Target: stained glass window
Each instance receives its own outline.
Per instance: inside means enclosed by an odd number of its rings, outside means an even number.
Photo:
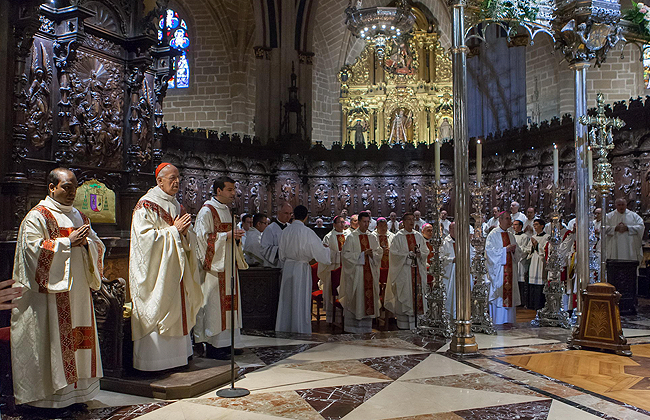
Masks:
[[[643,80],[646,89],[650,89],[650,45],[643,45]]]
[[[169,41],[169,46],[182,52],[181,55],[176,57],[174,62],[175,74],[169,80],[168,88],[189,88],[190,67],[187,55],[190,45],[190,40],[187,33],[188,27],[185,21],[179,17],[178,13],[172,9],[168,9],[165,14],[160,16],[159,20],[158,39],[161,42],[165,36]]]

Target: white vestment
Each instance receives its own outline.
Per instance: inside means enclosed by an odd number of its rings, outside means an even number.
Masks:
[[[403,228],[393,238],[390,244],[390,264],[384,305],[386,309],[392,312],[396,315],[399,329],[409,329],[415,327],[414,294],[413,284],[415,280],[412,272],[412,267],[416,275],[419,273],[418,286],[418,299],[422,299],[422,307],[420,313],[426,312],[426,300],[421,298],[424,294],[427,275],[427,259],[429,251],[426,245],[426,241],[420,233],[415,231],[407,232]],[[409,256],[409,236],[413,237],[410,240],[420,252],[416,259],[417,267],[412,266],[413,261]]]
[[[544,275],[544,270],[546,262],[546,245],[550,238],[550,236],[544,232],[540,235],[536,234],[530,239],[534,239],[538,242],[537,245],[533,245],[531,240],[531,251],[529,273],[529,284],[538,285],[544,285],[545,280]]]
[[[381,260],[383,255],[383,251],[376,236],[357,230],[347,237],[342,252],[343,265],[342,269],[339,301],[345,310],[344,325],[345,332],[356,333],[372,332],[372,318],[378,317],[381,305],[379,283]],[[367,249],[371,249],[373,254],[367,255],[363,252]]]
[[[456,266],[455,261],[455,240],[448,234],[443,240],[440,251],[440,256],[442,264],[443,274],[442,278],[447,292],[446,308],[450,315],[451,319],[456,319],[456,287],[455,270]]]
[[[530,219],[526,218],[524,225],[522,229],[526,234],[526,235],[530,237],[534,235],[535,233],[533,226],[534,220],[537,218]]]
[[[415,220],[414,224],[415,222],[414,230],[420,232],[422,231],[422,227],[427,223],[426,221],[422,219],[417,219],[419,220]]]
[[[307,227],[300,220],[296,220],[283,231],[278,252],[283,265],[282,277],[276,323],[276,331],[281,331],[311,334],[311,306],[312,272],[309,263],[313,258],[320,264],[330,264],[330,250],[324,246],[314,231]]]
[[[192,355],[190,332],[195,323],[197,313],[202,304],[203,297],[201,292],[199,268],[195,253],[196,239],[191,226],[186,235],[181,235],[173,224],[174,218],[182,213],[181,205],[174,197],[167,194],[158,187],[153,187],[141,198],[133,211],[129,265],[129,279],[133,310],[131,319],[134,369],[156,371],[186,365],[188,357]]]
[[[526,222],[527,218],[524,213],[520,212],[518,212],[514,214],[511,214],[511,219],[514,223],[515,220],[518,220],[522,222],[522,224]]]
[[[491,217],[487,222],[483,224],[483,232],[486,237],[489,234],[492,229],[490,228],[495,228],[499,226],[499,222],[498,217]]]
[[[494,324],[513,323],[516,321],[516,308],[520,303],[519,289],[516,283],[518,278],[517,269],[517,264],[521,257],[521,250],[517,246],[514,253],[510,253],[510,262],[502,236],[503,231],[509,235],[509,242],[516,245],[516,241],[513,234],[497,227],[491,231],[486,240],[486,249],[485,247],[488,277],[491,282],[490,287],[490,295],[489,299],[490,309]],[[504,282],[504,276],[511,273],[511,277]]]
[[[101,285],[105,247],[91,228],[87,238],[88,246],[72,246],[68,237],[73,230],[90,221],[72,206],[65,206],[48,197],[28,213],[22,222],[18,234],[13,273],[16,285],[24,288],[23,297],[13,300],[17,307],[13,309],[10,328],[11,356],[15,398],[17,404],[28,403],[39,407],[60,408],[93,399],[99,390],[99,379],[103,374],[91,290],[98,290]]]
[[[606,245],[607,251],[607,259],[632,260],[636,260],[642,263],[643,257],[642,244],[642,240],[645,228],[643,220],[638,214],[626,209],[624,213],[620,213],[616,210],[607,214],[606,223],[607,241]],[[628,231],[622,232],[616,232],[615,228],[620,223],[627,225]]]
[[[323,306],[326,312],[326,321],[330,323],[334,322],[334,305],[331,279],[332,271],[338,270],[338,275],[340,276],[342,260],[341,257],[341,252],[346,239],[351,234],[347,231],[339,232],[332,230],[326,234],[323,239],[322,243],[328,247],[330,251],[330,264],[318,263],[318,271],[319,285],[323,292]]]
[[[236,271],[235,276],[235,326],[231,325],[232,290],[231,286],[232,266],[232,240],[227,239],[228,232],[232,230],[232,220],[230,208],[226,205],[219,202],[215,197],[206,202],[196,216],[195,230],[198,244],[197,254],[199,263],[205,276],[202,284],[203,304],[197,315],[194,331],[195,343],[206,342],[217,348],[227,347],[231,345],[231,328],[235,328],[235,347],[241,347],[240,330],[242,324],[241,305],[238,270],[246,270],[248,266],[244,258],[241,244],[235,244]]]
[[[518,245],[522,252],[522,257],[518,264],[518,282],[525,282],[529,270],[530,262],[531,249],[532,245],[529,236],[522,232],[521,234],[514,234],[515,239]]]
[[[281,268],[282,267],[278,252],[280,241],[283,231],[282,226],[289,226],[280,224],[276,219],[267,226],[262,234],[261,241],[261,246],[263,254],[265,267]]]
[[[370,222],[368,230],[369,233],[374,231],[376,229],[377,223],[376,219],[370,218]]]
[[[440,221],[441,231],[442,236],[445,237],[448,235],[449,235],[449,227],[451,223],[451,221],[447,219],[445,219]],[[470,225],[470,229],[473,230],[473,229]],[[471,235],[474,232],[470,232]]]
[[[400,230],[399,227],[399,222],[398,220],[392,221],[393,220],[388,220],[387,225],[388,223],[388,231],[394,234],[395,234]]]
[[[265,260],[263,256],[263,252],[261,244],[262,233],[252,226],[247,233],[247,240],[245,244],[242,244],[242,246],[246,261],[249,266],[265,266]]]

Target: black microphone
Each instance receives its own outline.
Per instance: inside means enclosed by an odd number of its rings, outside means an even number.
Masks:
[[[232,224],[233,237],[234,239],[234,231],[236,226],[237,221],[239,218],[239,214],[236,207],[233,207],[229,210],[231,210],[231,217],[233,225]],[[240,239],[236,239],[236,244],[239,245],[240,241]]]

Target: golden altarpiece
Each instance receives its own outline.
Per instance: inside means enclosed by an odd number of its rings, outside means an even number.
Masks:
[[[451,139],[453,114],[451,56],[440,44],[437,23],[433,17],[428,17],[419,9],[414,7],[412,11],[417,19],[412,34],[387,40],[384,51],[369,42],[352,65],[344,65],[339,74],[341,89],[340,103],[342,107],[341,130],[342,143],[355,145],[359,143],[372,144],[431,144],[436,138]]]

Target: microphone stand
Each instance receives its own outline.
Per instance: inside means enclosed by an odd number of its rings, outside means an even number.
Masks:
[[[231,312],[230,316],[231,344],[231,366],[230,370],[231,378],[230,388],[223,388],[217,391],[217,396],[227,398],[236,398],[246,396],[250,394],[250,390],[243,388],[235,388],[234,384],[235,380],[235,330],[234,326],[235,322],[235,293],[236,289],[235,280],[236,267],[235,260],[235,218],[234,209],[231,208],[231,219],[232,223],[231,230]],[[242,309],[237,306],[237,310],[239,311]]]

